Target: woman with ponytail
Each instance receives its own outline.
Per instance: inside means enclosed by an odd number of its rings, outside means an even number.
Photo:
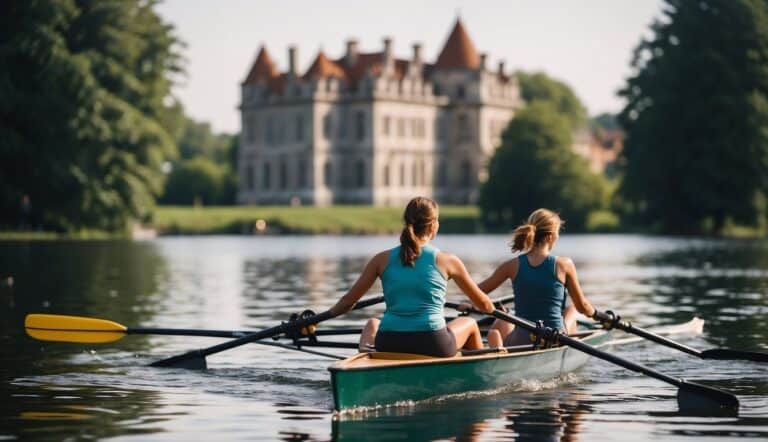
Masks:
[[[491,276],[479,284],[480,289],[487,293],[491,292],[508,279],[512,281],[515,297],[515,311],[516,315],[534,322],[543,321],[545,326],[567,333],[576,332],[577,311],[590,317],[594,315],[596,311],[586,298],[579,284],[574,263],[570,258],[550,254],[559,236],[559,232],[563,223],[558,214],[546,209],[538,209],[531,214],[526,223],[517,227],[514,231],[511,246],[513,253],[522,253],[516,257],[500,265]],[[530,344],[530,334],[523,329],[515,330],[513,325],[507,322],[496,320],[488,334],[489,347],[497,347]],[[574,305],[565,309],[566,296],[565,292],[566,287]]]
[[[381,279],[387,308],[381,320],[373,318],[367,322],[360,339],[360,350],[366,351],[373,347],[378,351],[412,353],[443,357],[454,356],[459,349],[477,349],[483,346],[480,331],[475,320],[468,317],[459,317],[446,324],[443,311],[448,280],[452,279],[480,311],[492,312],[494,308],[491,300],[478,287],[471,278],[461,260],[454,255],[442,252],[429,244],[439,229],[438,206],[432,199],[417,196],[409,202],[403,216],[405,225],[401,233],[399,246],[379,253],[370,260],[356,282],[331,310],[336,315],[349,311],[374,283],[377,277]]]

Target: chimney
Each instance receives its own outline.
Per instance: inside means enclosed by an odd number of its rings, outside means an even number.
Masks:
[[[498,62],[498,74],[499,76],[503,76],[504,75],[505,63],[503,60]]]
[[[487,55],[486,53],[481,53],[480,55],[480,59],[479,70],[484,71],[485,71],[486,67]]]
[[[386,72],[391,72],[394,67],[394,63],[392,51],[392,38],[387,37],[382,41],[384,42],[383,59],[382,58],[383,70]]]
[[[358,51],[358,41],[355,39],[349,39],[346,43],[346,50],[345,61],[347,65],[351,67],[355,65],[357,61]]]
[[[413,51],[413,63],[419,65],[422,63],[422,59],[421,55],[422,49],[422,45],[419,43],[415,43],[412,45]]]
[[[298,76],[297,57],[297,50],[296,46],[291,46],[288,48],[289,68],[289,74],[295,77]]]

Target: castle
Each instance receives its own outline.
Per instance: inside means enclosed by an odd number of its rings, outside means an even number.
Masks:
[[[242,204],[303,204],[318,205],[343,204],[402,205],[415,195],[430,196],[442,203],[461,204],[474,203],[478,196],[479,184],[485,179],[487,162],[500,141],[501,133],[522,103],[515,77],[505,73],[503,61],[495,70],[487,68],[487,55],[478,53],[461,20],[457,20],[436,61],[432,64],[424,60],[421,44],[414,44],[411,59],[394,58],[392,39],[385,38],[382,52],[360,53],[357,40],[348,40],[343,58],[331,59],[321,50],[305,73],[298,72],[296,47],[289,47],[289,69],[281,73],[263,45],[242,86],[241,106],[242,126],[238,168],[240,182],[238,201]]]

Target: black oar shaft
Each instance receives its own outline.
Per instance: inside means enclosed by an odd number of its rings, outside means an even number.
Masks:
[[[702,359],[733,360],[745,360],[759,362],[768,362],[768,353],[719,348],[704,350],[702,351],[685,345],[635,326],[628,321],[624,321],[617,315],[610,311],[604,312],[595,312],[594,318],[599,321],[607,328],[616,328],[666,346],[673,348]]]
[[[593,356],[616,364],[630,370],[642,373],[678,387],[682,384],[681,380],[664,374],[643,365],[635,363],[609,353],[603,351],[581,341],[561,334],[558,338],[559,342]],[[505,321],[510,322],[531,332],[537,332],[537,327],[535,323],[495,310],[492,316]]]
[[[255,332],[252,331],[213,330],[189,329],[157,328],[143,327],[132,327],[125,330],[125,334],[142,335],[157,335],[180,336],[194,336],[211,337],[234,338],[238,338]]]
[[[202,349],[195,350],[151,363],[150,366],[159,367],[171,367],[200,369],[206,367],[205,358],[210,355],[266,338],[276,336],[297,329],[318,323],[336,316],[329,310],[309,317],[302,318],[241,337],[216,345]],[[383,295],[358,302],[353,309],[359,309],[382,302],[384,299]]]

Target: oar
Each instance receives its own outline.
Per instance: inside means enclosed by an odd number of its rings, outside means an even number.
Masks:
[[[593,317],[601,323],[605,329],[616,328],[652,341],[684,352],[702,359],[725,360],[744,360],[760,362],[768,362],[768,354],[765,353],[719,348],[710,349],[701,351],[653,333],[647,330],[634,326],[628,321],[622,320],[620,316],[610,311],[602,312],[597,311]]]
[[[644,374],[677,387],[677,400],[679,409],[684,412],[715,414],[726,414],[738,413],[739,402],[736,396],[726,391],[669,376],[640,364],[637,364],[596,348],[579,340],[563,335],[557,335],[555,331],[546,327],[540,328],[530,321],[502,312],[497,309],[491,314],[497,318],[509,322],[533,333],[542,333],[549,336],[556,336],[558,342],[580,351],[636,372]],[[455,308],[459,305],[452,303],[446,303],[447,306]]]
[[[203,369],[207,368],[206,359],[207,356],[227,350],[236,347],[263,339],[279,335],[290,331],[316,324],[334,317],[333,313],[328,310],[321,313],[289,322],[254,333],[220,344],[202,349],[194,350],[154,362],[149,366],[158,367],[166,367],[196,369]],[[355,305],[354,309],[359,309],[385,301],[383,296],[379,296],[374,298],[359,302]]]
[[[166,328],[134,327],[126,326],[110,320],[86,317],[45,314],[28,314],[25,320],[25,328],[28,335],[33,338],[44,341],[68,342],[73,343],[107,343],[119,340],[128,335],[151,335],[190,336],[232,338],[238,338],[257,332],[250,330],[221,330]],[[360,334],[361,329],[356,328],[352,329],[340,329],[318,330],[312,333],[317,336],[347,335]]]

